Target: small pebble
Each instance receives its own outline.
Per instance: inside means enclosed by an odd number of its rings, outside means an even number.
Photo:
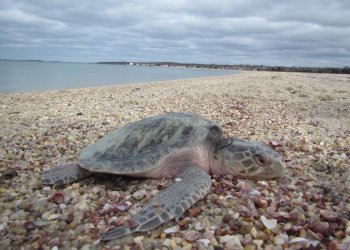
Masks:
[[[48,203],[48,199],[47,197],[44,197],[40,198],[36,200],[33,202],[32,207],[34,210],[46,207]]]
[[[279,245],[285,244],[283,243],[285,242],[283,238],[279,237],[276,236],[274,239],[274,244]]]
[[[321,217],[327,221],[332,222],[336,221],[338,218],[338,214],[335,212],[327,210],[321,210],[320,213]]]
[[[203,238],[205,239],[209,239],[209,240],[213,238],[214,237],[214,233],[216,232],[209,230],[211,231],[207,231],[203,233]]]
[[[87,200],[83,200],[81,201],[74,206],[76,208],[82,211],[84,211],[88,209],[89,205],[89,201]]]
[[[328,230],[329,228],[329,223],[325,222],[314,222],[316,223],[312,223],[309,225],[310,229],[317,233],[325,234]]]
[[[257,236],[257,231],[255,227],[252,227],[251,231],[250,232],[250,233],[253,237],[254,238],[258,237]]]
[[[16,175],[17,177],[17,173],[16,169],[12,168],[10,168],[6,170],[3,175],[5,179],[11,179],[15,177]]]
[[[23,210],[19,210],[15,212],[10,215],[10,219],[13,220],[23,220],[27,218],[28,214]]]
[[[292,244],[293,243],[302,242],[306,242],[308,241],[304,238],[300,237],[293,237],[295,238],[291,239],[289,243],[291,243]]]
[[[50,221],[55,220],[61,218],[61,215],[59,214],[51,214],[53,215],[49,215],[47,219],[48,220]]]
[[[264,241],[262,240],[253,240],[254,245],[256,245],[259,249],[261,247]]]
[[[171,227],[164,230],[164,233],[167,234],[171,234],[175,233],[179,231],[179,227],[177,225],[172,227]]]
[[[235,249],[239,250],[244,248],[243,247],[239,241],[238,237],[237,240],[235,237],[235,239],[228,241],[225,245],[226,248],[229,249]]]
[[[198,231],[200,231],[204,230],[205,226],[205,224],[201,222],[197,222],[195,225],[195,229]]]
[[[134,242],[137,244],[142,244],[142,242],[144,238],[144,236],[139,236],[134,238]]]
[[[195,240],[199,239],[200,235],[200,233],[196,231],[188,231],[190,232],[186,232],[184,236],[184,237],[186,240],[187,241],[191,243],[197,241]]]
[[[350,226],[348,226],[345,231],[345,232],[350,238]]]
[[[219,238],[219,242],[222,244],[224,244],[228,242],[229,241],[234,239],[234,236],[230,235],[224,235],[226,236],[222,236]]]
[[[267,229],[272,229],[276,227],[277,225],[277,220],[275,219],[268,219],[264,216],[261,216],[260,218],[262,222]]]
[[[162,244],[164,246],[168,248],[170,247],[170,241],[172,240],[168,239],[165,239]]]
[[[94,194],[98,194],[101,190],[101,188],[97,186],[93,187],[92,191]]]
[[[64,201],[64,197],[63,193],[59,192],[57,192],[53,194],[49,199],[49,201],[59,204],[63,202]]]
[[[118,203],[115,207],[118,211],[123,211],[121,212],[125,211],[128,211],[130,208],[132,204],[131,202],[125,201],[127,202]],[[112,208],[112,207],[113,206],[109,207]]]
[[[137,190],[132,196],[134,199],[139,200],[143,199],[145,196],[146,195],[146,191],[144,190]]]

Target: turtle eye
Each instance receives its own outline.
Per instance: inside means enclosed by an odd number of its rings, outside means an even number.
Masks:
[[[259,154],[255,154],[254,156],[253,154],[253,158],[256,163],[261,166],[265,166],[268,162],[266,158]]]

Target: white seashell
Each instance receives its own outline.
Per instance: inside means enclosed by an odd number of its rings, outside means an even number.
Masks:
[[[262,185],[260,186],[265,186],[265,187],[269,185],[266,181],[258,181],[258,184]]]
[[[99,240],[94,241],[93,245],[96,246],[100,244],[101,240],[102,239],[97,239]]]
[[[281,237],[277,237],[275,238],[274,239],[274,244],[279,245],[285,244],[284,243],[284,239],[280,238]]]
[[[3,223],[1,224],[0,225],[0,231],[2,231],[7,228],[7,224]]]
[[[62,203],[60,205],[59,203],[59,207],[62,211],[63,210],[66,208],[66,205]]]
[[[205,228],[205,224],[201,222],[197,222],[195,225],[195,229],[198,231],[201,231]]]
[[[253,242],[258,248],[259,249],[260,249],[262,244],[263,244],[263,240],[253,240]]]
[[[267,229],[272,229],[276,227],[277,225],[277,220],[275,219],[268,219],[264,216],[262,216],[260,217],[262,222]]]
[[[116,205],[115,208],[119,210],[120,211],[125,211],[129,209],[131,205],[131,202],[127,201],[125,202],[123,202]]]
[[[254,238],[258,237],[257,236],[257,231],[255,227],[251,227],[253,228],[250,230],[250,233],[253,237]]]
[[[200,239],[196,241],[202,244],[207,248],[210,242],[210,240],[206,239]]]
[[[209,240],[213,238],[215,233],[215,232],[210,230],[203,233],[203,238],[205,239],[209,239]]]
[[[184,238],[187,239],[185,240],[189,242],[193,242],[195,241],[200,237],[200,233],[196,231],[190,231],[186,233],[185,232]]]
[[[88,223],[84,225],[84,228],[87,233],[90,229],[94,229],[95,228],[94,224],[90,223]]]
[[[59,219],[61,216],[60,214],[53,214],[51,215],[46,219],[50,221]]]
[[[87,210],[89,205],[88,204],[88,200],[83,200],[81,201],[75,205],[73,206],[76,208],[80,210]]]
[[[231,202],[234,198],[232,195],[228,195],[222,198],[226,200],[225,201]],[[222,196],[221,195],[221,197],[222,197]]]
[[[171,227],[164,230],[165,235],[166,234],[170,234],[178,232],[179,228],[177,225],[172,227]]]
[[[296,237],[292,239],[291,239],[289,243],[291,244],[294,243],[303,242],[307,242],[307,239],[300,237]]]
[[[288,242],[289,240],[289,236],[285,234],[281,234],[277,235],[274,239],[274,243],[277,245],[281,245]]]
[[[94,194],[98,194],[101,190],[101,188],[96,186],[94,187],[93,187],[92,191]]]
[[[108,203],[107,203],[103,206],[102,211],[103,212],[108,212],[111,208],[112,210],[112,205]]]
[[[261,192],[255,189],[252,189],[249,193],[249,195],[254,195],[252,196],[257,195],[261,195]]]
[[[118,219],[118,217],[114,216],[108,219],[108,224],[110,224],[114,221]]]
[[[176,177],[175,182],[179,182],[183,180],[181,178],[177,178]]]
[[[135,192],[132,196],[133,198],[137,200],[141,200],[146,195],[146,191],[144,190],[139,190]]]

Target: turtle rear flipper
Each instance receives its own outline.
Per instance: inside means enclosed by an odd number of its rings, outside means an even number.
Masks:
[[[77,162],[72,162],[70,163],[57,165],[54,167],[43,172],[42,177],[42,183],[48,185],[53,185],[58,186],[74,182],[75,181],[91,176],[93,173],[80,167],[79,163]]]
[[[151,230],[172,219],[178,220],[184,212],[199,200],[201,199],[209,192],[211,184],[211,178],[206,172],[199,168],[194,166],[185,166],[176,178],[176,181],[169,186],[158,193],[152,201],[142,208],[140,212],[131,219],[135,227],[131,228],[125,227],[123,226],[112,229],[106,232],[101,239],[106,241],[121,237],[134,232]]]

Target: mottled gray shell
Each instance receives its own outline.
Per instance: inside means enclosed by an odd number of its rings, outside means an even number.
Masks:
[[[203,143],[208,136],[209,132],[209,128],[216,127],[221,133],[221,130],[211,122],[195,114],[181,113],[168,113],[163,115],[151,117],[128,124],[121,128],[108,133],[107,135],[82,150],[80,156],[79,161],[82,167],[94,172],[98,172],[120,174],[132,174],[143,173],[149,170],[156,168],[158,163],[170,154],[178,150],[189,149],[196,145]]]

